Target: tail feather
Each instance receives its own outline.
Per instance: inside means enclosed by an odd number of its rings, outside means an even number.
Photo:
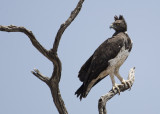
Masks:
[[[86,97],[86,88],[84,84],[82,84],[80,88],[75,92],[75,95],[77,95],[77,97],[80,97],[80,100],[83,100],[81,99]]]
[[[75,96],[76,94],[78,98],[79,96],[81,101],[83,97],[84,99],[88,94],[91,89],[93,87],[99,82],[104,78],[106,78],[104,77],[102,78],[101,78],[95,81],[97,82],[94,82],[94,85],[93,83],[92,87],[88,88],[89,83],[84,84],[84,82],[80,87],[75,93]]]

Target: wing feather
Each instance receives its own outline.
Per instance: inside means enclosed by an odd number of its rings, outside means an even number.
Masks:
[[[85,63],[81,68],[79,72],[79,75],[78,76],[81,82],[82,80],[82,82],[86,79],[87,75],[86,77],[88,71],[91,64],[91,63],[93,56],[93,54]]]
[[[100,81],[105,77],[97,78],[100,74],[100,73],[104,71],[108,68],[109,64],[109,60],[110,60],[116,57],[124,45],[127,50],[131,51],[132,47],[132,43],[130,39],[127,34],[121,32],[121,33],[116,34],[116,33],[110,38],[105,41],[97,48],[93,54],[85,63],[81,68],[78,75],[79,79],[83,82],[82,86],[74,93],[78,95],[76,96],[80,96],[80,99],[85,98],[88,94],[91,88],[96,85],[99,81]],[[92,84],[92,87],[87,85]],[[97,80],[95,81],[91,81],[95,79]]]
[[[88,83],[99,76],[99,74],[105,70],[109,65],[109,60],[114,58],[115,57],[116,57],[119,52],[121,48],[124,44],[124,39],[122,38],[113,37],[111,38],[110,38],[105,41],[99,46],[91,57],[91,59],[89,63],[91,64],[89,65],[88,66],[88,71],[85,73],[87,74],[83,81],[83,82]]]

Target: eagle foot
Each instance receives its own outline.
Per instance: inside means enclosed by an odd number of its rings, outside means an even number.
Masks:
[[[129,88],[130,91],[131,89],[130,81],[128,80],[124,80],[123,79],[122,84],[124,84],[125,87],[130,87]],[[127,85],[128,85],[129,86],[127,86]]]
[[[114,87],[113,85],[112,89],[115,94],[117,89],[119,96],[120,94],[120,90],[118,86],[118,84],[114,84]]]

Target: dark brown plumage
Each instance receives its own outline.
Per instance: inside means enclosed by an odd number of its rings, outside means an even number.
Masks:
[[[128,56],[129,52],[131,51],[132,45],[131,41],[129,37],[125,32],[127,31],[127,25],[122,15],[120,15],[119,18],[116,15],[114,18],[115,20],[116,21],[111,24],[110,28],[112,28],[116,31],[115,32],[112,37],[103,42],[95,51],[93,54],[85,63],[81,68],[78,76],[81,82],[83,82],[83,84],[81,86],[75,93],[77,96],[78,98],[80,95],[80,99],[85,98],[88,94],[91,88],[97,84],[97,83],[108,75],[112,76],[111,77],[112,82],[113,86],[114,89],[118,89],[115,83],[113,76],[115,75],[119,78],[122,83],[127,83],[127,82],[123,80],[123,79],[119,74],[119,69]]]

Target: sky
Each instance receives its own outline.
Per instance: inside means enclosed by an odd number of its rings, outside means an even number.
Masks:
[[[160,31],[159,27],[160,13],[159,0],[116,0],[109,1],[107,0],[85,0],[81,11],[77,17],[64,33],[60,42],[58,53],[62,63],[62,75],[60,83],[60,89],[62,97],[69,114],[98,114],[98,101],[100,97],[108,92],[113,87],[109,76],[104,79],[91,90],[87,97],[81,101],[74,95],[75,91],[79,88],[82,83],[79,80],[77,76],[80,69],[87,59],[92,55],[94,51],[102,42],[111,37],[114,32],[114,30],[109,29],[110,24],[114,21],[113,16],[122,14],[124,17],[128,25],[128,34],[133,42],[133,48],[128,58],[122,66],[120,70],[120,73],[126,80],[128,75],[129,69],[135,66],[136,67],[135,82],[130,91],[126,91],[116,96],[107,102],[107,108],[108,114],[115,114],[120,113],[127,114],[128,112],[131,114],[156,114],[160,113],[159,109],[160,103],[160,92],[158,88],[160,85],[159,81],[160,79],[159,73],[160,55],[159,35]],[[35,77],[31,72],[35,68],[39,69],[42,74],[50,77],[52,73],[53,69],[52,63],[34,48],[27,36],[21,33],[9,33],[0,31],[0,114],[58,114],[58,112],[54,105],[50,91],[46,84]],[[78,0],[17,0],[0,0],[1,5],[0,10],[0,25],[10,25],[23,26],[32,31],[38,40],[46,49],[51,49],[57,32],[57,31],[62,23],[68,18],[71,12],[77,4]],[[117,80],[116,78],[116,83],[121,83]]]

